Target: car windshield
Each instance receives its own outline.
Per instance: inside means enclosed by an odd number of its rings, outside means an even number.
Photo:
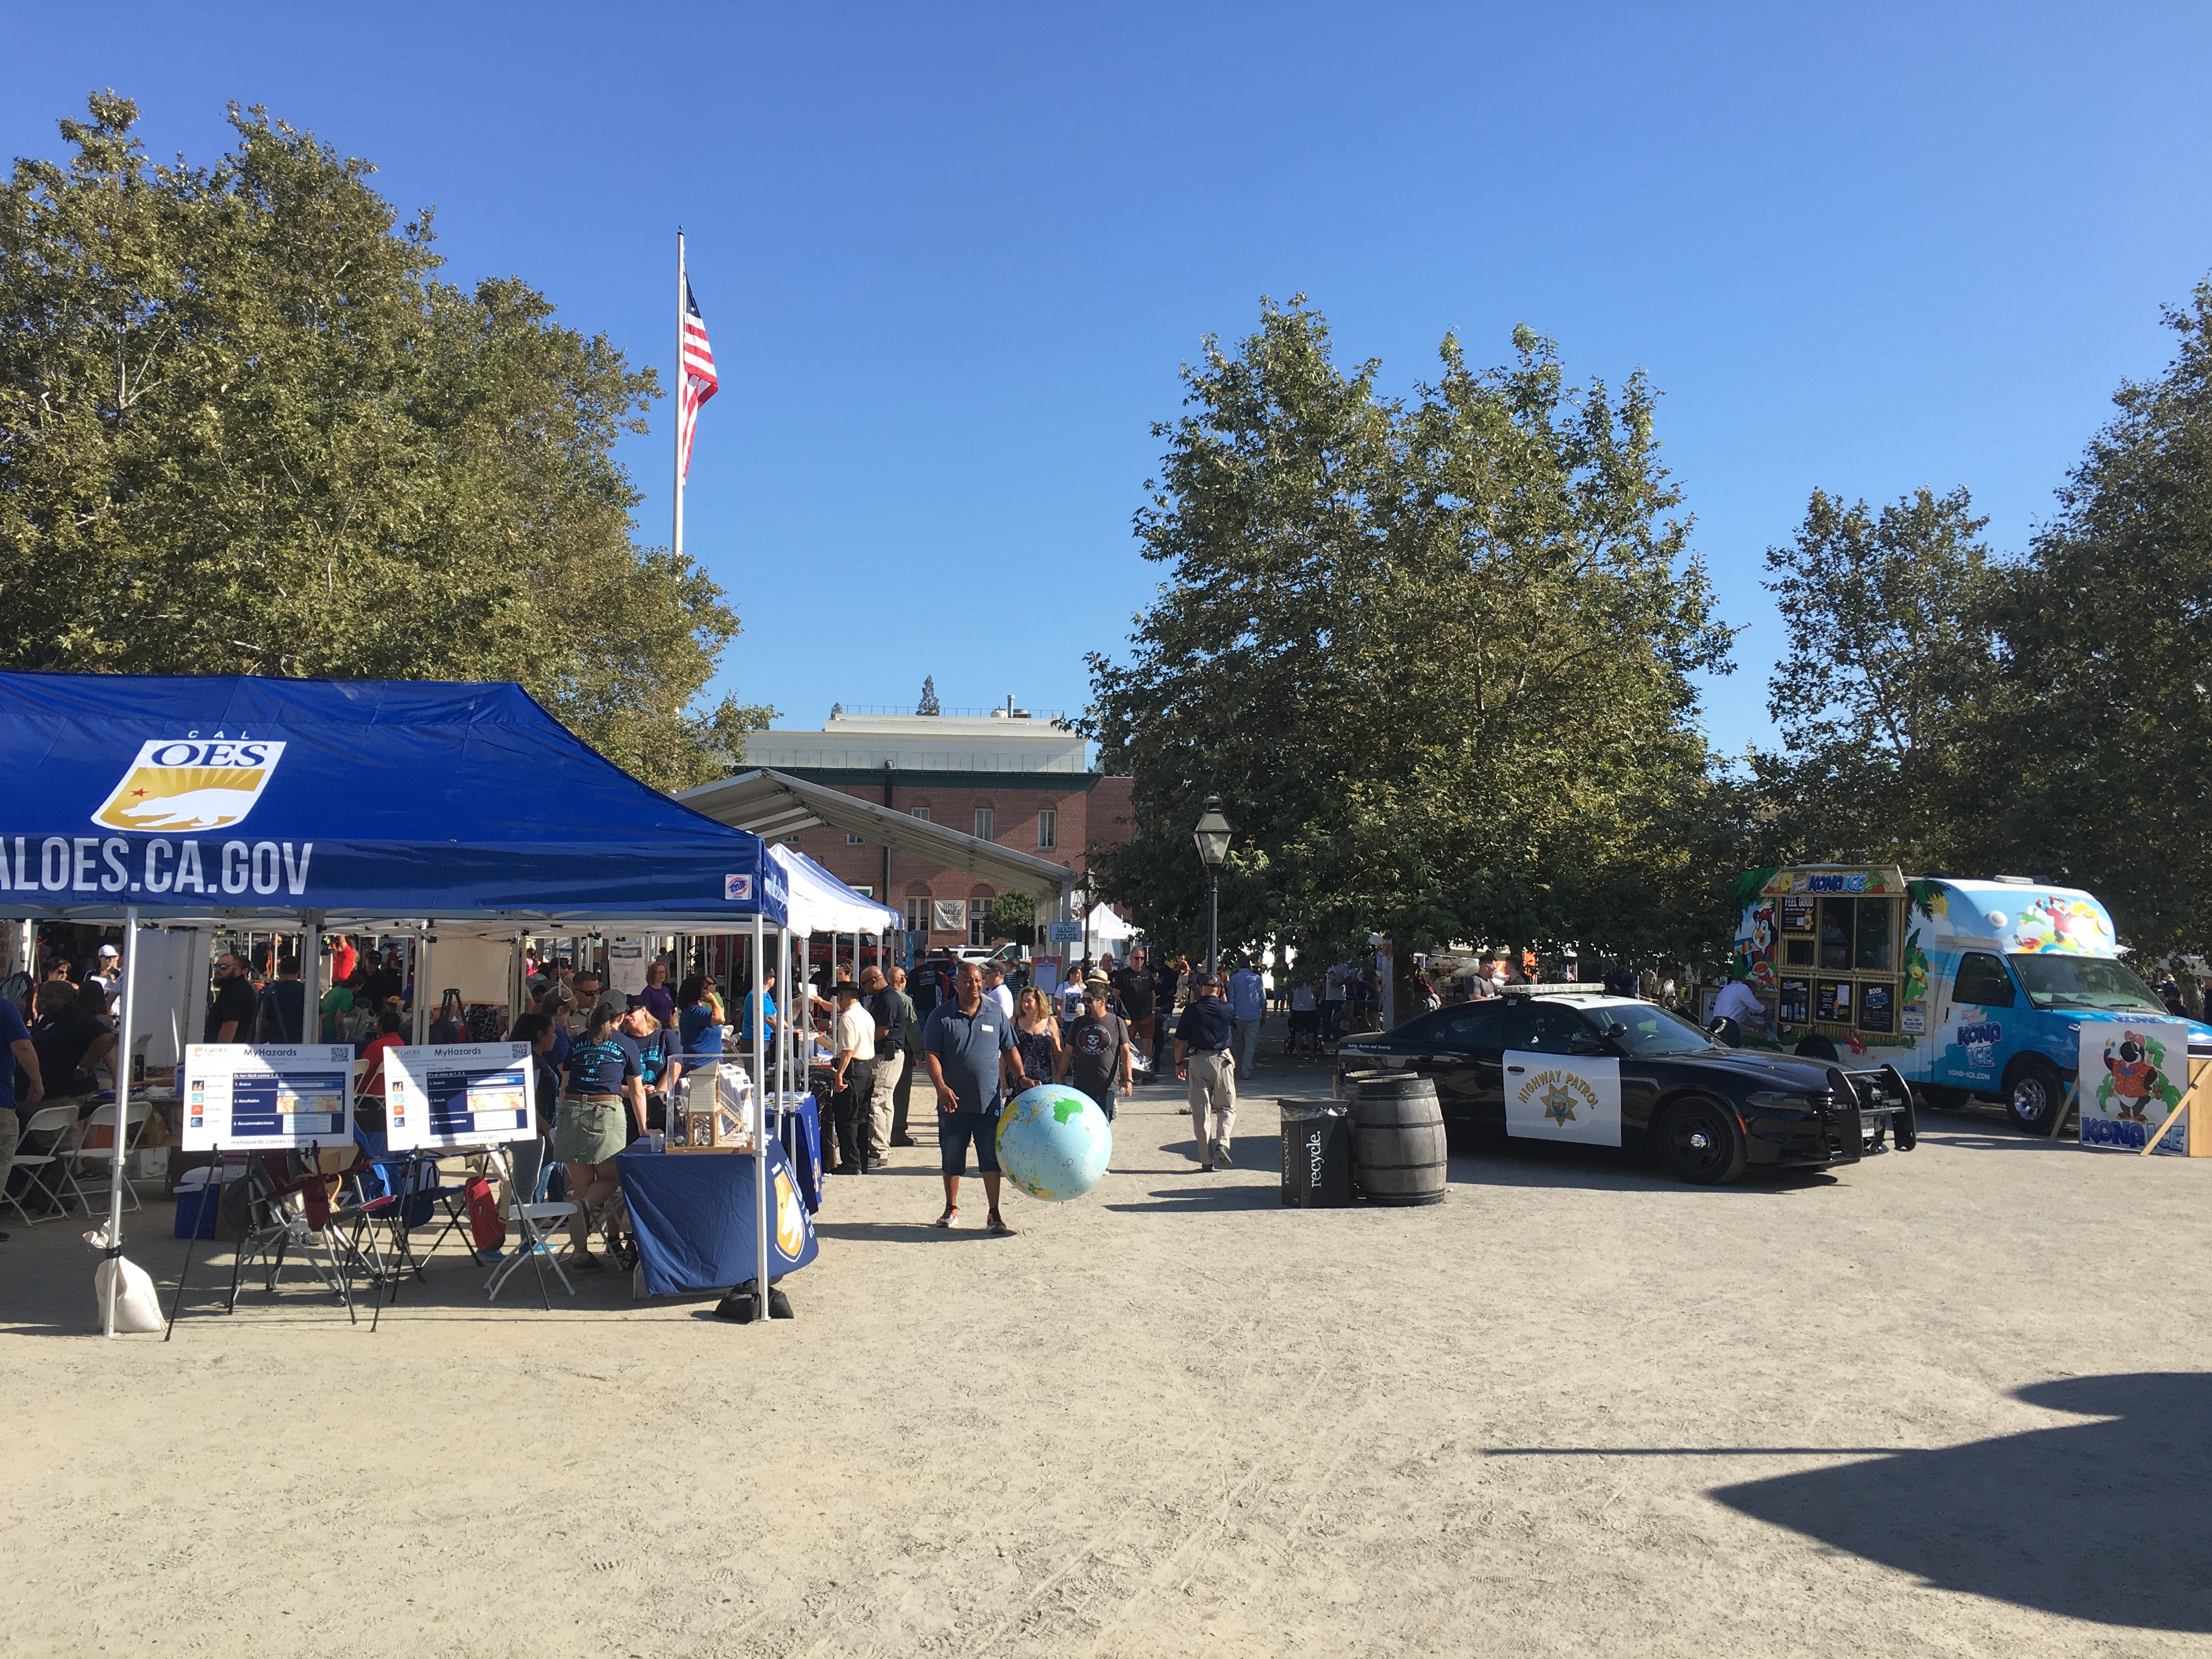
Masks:
[[[1715,1047],[1713,1038],[1691,1023],[1662,1008],[1648,1004],[1605,1006],[1586,1011],[1602,1025],[1616,1025],[1626,1029],[1613,1038],[1624,1054],[1634,1055],[1678,1054],[1703,1050]]]
[[[2129,968],[2114,959],[2050,953],[2016,953],[2008,957],[2032,1005],[2039,1008],[2063,1007],[2106,1011],[2163,1011],[2164,1006]]]

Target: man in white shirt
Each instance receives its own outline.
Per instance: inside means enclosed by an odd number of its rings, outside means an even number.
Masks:
[[[1247,960],[1229,979],[1229,998],[1234,1028],[1238,1077],[1248,1078],[1253,1073],[1255,1048],[1266,1010],[1266,987],[1261,976]]]
[[[1322,1038],[1324,1042],[1334,1043],[1340,1035],[1346,996],[1345,981],[1351,971],[1350,964],[1340,963],[1330,966],[1325,972],[1322,1003]]]
[[[834,988],[837,1011],[834,1030],[833,1078],[836,1091],[832,1105],[844,1158],[833,1172],[841,1175],[866,1173],[868,1166],[867,1138],[862,1127],[872,1091],[876,1038],[876,1018],[860,1000],[860,988],[848,979],[837,981]]]
[[[1764,1032],[1767,1024],[1765,1008],[1746,978],[1737,977],[1723,988],[1717,998],[1713,1008],[1714,1018],[1732,1022],[1737,1029],[1722,1033],[1729,1046],[1739,1046],[1744,1027]]]
[[[1012,994],[1004,982],[1004,969],[996,960],[985,962],[982,969],[986,999],[996,1004],[1009,1022],[1013,1019],[1014,1002]]]
[[[1295,1056],[1315,1054],[1319,1018],[1316,991],[1309,979],[1299,977],[1290,989],[1289,1019],[1290,1051]]]

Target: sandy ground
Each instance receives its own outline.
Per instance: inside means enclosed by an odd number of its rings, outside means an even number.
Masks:
[[[604,1279],[548,1316],[525,1286],[488,1310],[477,1267],[450,1255],[370,1334],[302,1289],[223,1319],[201,1268],[175,1341],[91,1337],[90,1261],[72,1229],[50,1224],[0,1246],[0,1373],[15,1414],[0,1518],[0,1652],[662,1655],[2154,1654],[2212,1652],[2212,1162],[2142,1162],[2027,1142],[1986,1118],[1945,1117],[1912,1154],[1714,1192],[1677,1188],[1628,1158],[1550,1151],[1455,1158],[1449,1202],[1428,1210],[1291,1212],[1278,1204],[1273,1096],[1316,1089],[1264,1067],[1240,1121],[1236,1174],[1201,1177],[1170,1091],[1151,1090],[1120,1118],[1112,1174],[1086,1201],[1010,1206],[1018,1238],[935,1233],[934,1151],[903,1152],[888,1176],[832,1183],[820,1262],[790,1279],[795,1322],[738,1328],[694,1302],[639,1304]],[[131,1249],[167,1285],[182,1251],[155,1204]]]

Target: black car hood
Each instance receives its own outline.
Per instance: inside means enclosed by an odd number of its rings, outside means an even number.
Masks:
[[[1692,1064],[1701,1070],[1721,1070],[1755,1085],[1793,1092],[1818,1093],[1830,1090],[1830,1066],[1840,1064],[1784,1055],[1723,1048],[1697,1054],[1650,1057],[1650,1060]]]

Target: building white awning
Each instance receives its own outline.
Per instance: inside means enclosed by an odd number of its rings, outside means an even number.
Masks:
[[[1045,905],[1066,906],[1077,880],[1073,872],[1059,865],[839,791],[772,770],[757,769],[683,792],[676,799],[710,818],[775,842],[819,827],[839,831],[975,876],[998,889],[1027,891]]]

